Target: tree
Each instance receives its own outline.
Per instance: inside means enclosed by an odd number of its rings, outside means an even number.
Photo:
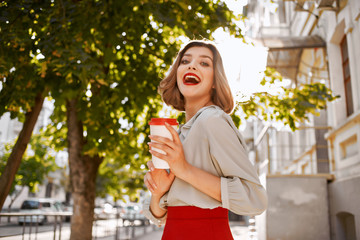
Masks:
[[[44,98],[39,94],[35,100],[35,106],[31,108],[31,110],[25,114],[25,121],[16,143],[12,150],[11,154],[7,159],[7,163],[2,172],[0,179],[0,205],[2,209],[2,207],[6,198],[9,193],[17,171],[18,171],[21,161],[23,155],[26,149],[32,133],[34,127],[41,109]]]
[[[99,169],[99,173],[96,182],[96,195],[104,198],[105,197],[110,194],[114,199],[114,201],[121,200],[125,200],[124,197],[126,195],[132,200],[137,199],[139,195],[139,190],[145,190],[143,182],[144,170],[142,171],[140,167],[128,165],[124,167],[120,168],[115,165],[107,163],[106,158]]]
[[[192,1],[173,2],[169,1],[113,1],[58,1],[45,3],[22,1],[2,1],[2,13],[7,12],[1,30],[9,39],[4,45],[12,46],[11,37],[8,33],[16,35],[17,39],[29,39],[29,31],[36,40],[36,47],[32,50],[45,57],[39,61],[42,72],[41,77],[54,76],[48,85],[48,90],[55,101],[55,110],[52,118],[54,125],[49,131],[60,137],[53,140],[59,147],[67,145],[69,153],[70,172],[74,203],[74,215],[72,219],[71,239],[91,239],[96,176],[99,166],[105,157],[112,157],[124,165],[145,159],[135,157],[144,155],[147,151],[143,148],[138,150],[137,141],[140,136],[147,133],[146,124],[148,119],[160,109],[160,100],[156,92],[157,85],[178,49],[177,37],[185,35],[191,38],[200,36],[209,37],[212,31],[221,26],[227,27],[231,32],[239,35],[239,30],[231,21],[233,16],[222,2]],[[18,26],[18,31],[14,34],[9,27]],[[31,77],[30,82],[35,83],[36,79]],[[28,62],[34,61],[33,57]]]
[[[28,1],[20,2],[16,1],[12,1],[10,6],[6,1],[2,1],[0,4],[0,77],[1,84],[0,105],[0,116],[9,111],[12,119],[16,118],[24,124],[10,155],[0,178],[0,208],[2,208],[4,202],[10,190],[17,171],[20,165],[22,157],[30,140],[34,127],[42,107],[44,99],[47,94],[47,88],[48,84],[57,79],[55,75],[53,77],[51,73],[46,74],[47,69],[45,64],[39,57],[40,55],[38,49],[39,38],[44,37],[40,34],[43,26],[39,24],[45,22],[45,15],[41,14],[42,6]]]
[[[256,117],[261,120],[266,122],[277,121],[289,126],[292,131],[297,130],[299,124],[309,119],[310,114],[316,115],[320,114],[319,110],[325,109],[328,103],[340,97],[333,95],[331,89],[327,88],[325,84],[317,82],[316,83],[306,84],[301,84],[291,87],[280,87],[281,92],[277,94],[271,94],[267,92],[258,92],[253,94],[249,100],[237,104],[236,108],[241,110],[245,115],[246,119],[250,117]],[[261,83],[263,85],[274,86],[276,82],[282,82],[282,75],[274,69],[267,67],[264,73],[264,77]]]
[[[47,137],[40,134],[36,134],[38,135],[33,135],[30,141],[30,149],[27,150],[27,154],[24,154],[22,161],[13,181],[9,195],[12,195],[11,201],[8,207],[10,212],[12,203],[13,203],[22,191],[24,187],[28,187],[30,192],[36,192],[38,184],[42,184],[45,178],[50,171],[55,171],[57,168],[55,162],[54,151],[49,149],[49,145]],[[11,149],[13,148],[13,144],[8,144],[4,146],[5,154],[0,157],[0,171],[1,175],[6,172],[4,170],[8,159],[11,155]],[[16,186],[20,187],[20,189],[16,189]]]

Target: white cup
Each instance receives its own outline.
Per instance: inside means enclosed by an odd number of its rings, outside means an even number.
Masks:
[[[178,126],[177,120],[172,118],[152,118],[150,122],[149,121],[150,129],[150,133],[151,135],[155,135],[165,137],[170,139],[173,140],[172,136],[168,129],[166,128],[165,123],[166,122],[168,123],[176,130]],[[152,161],[154,165],[155,168],[160,169],[168,169],[170,168],[167,162],[153,155],[152,156]],[[165,152],[159,149],[152,147],[152,150],[156,151],[160,153],[165,154]]]

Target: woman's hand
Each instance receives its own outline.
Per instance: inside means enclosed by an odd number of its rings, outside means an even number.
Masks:
[[[154,196],[162,197],[170,188],[171,185],[174,180],[175,176],[172,172],[168,173],[165,169],[155,169],[153,164],[150,160],[147,164],[150,171],[145,174],[144,180],[145,184],[150,191]]]
[[[169,164],[171,172],[176,176],[182,179],[187,172],[189,165],[185,158],[182,144],[180,139],[176,130],[167,123],[164,124],[170,133],[171,133],[173,140],[165,137],[157,136],[149,136],[154,142],[148,143],[150,147],[150,152],[153,155],[165,161]],[[156,148],[161,150],[165,152],[165,154],[160,153],[154,150],[151,150],[152,148]]]
[[[153,140],[157,142],[149,142],[150,147],[150,153],[159,158],[165,160],[169,164],[171,172],[177,177],[185,181],[204,193],[220,202],[221,202],[221,181],[220,177],[214,175],[199,168],[195,167],[191,165],[186,161],[184,152],[182,144],[178,135],[175,129],[173,129],[170,125],[165,123],[166,127],[170,132],[174,140],[159,136],[148,136]],[[156,148],[161,150],[165,152],[165,154],[162,154],[154,150],[151,150],[152,148]],[[163,171],[167,174],[166,170],[158,169],[154,171]],[[159,212],[155,212],[160,216],[160,210]]]

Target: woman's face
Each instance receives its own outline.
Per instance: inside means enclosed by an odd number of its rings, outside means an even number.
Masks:
[[[213,53],[209,48],[205,47],[195,46],[197,47],[192,47],[186,50],[181,60],[177,70],[177,82],[179,89],[181,93],[184,97],[186,101],[193,100],[201,100],[205,98],[211,99],[211,94],[212,88],[214,84],[214,78]]]

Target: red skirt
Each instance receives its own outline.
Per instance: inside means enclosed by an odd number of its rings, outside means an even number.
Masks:
[[[229,225],[228,216],[228,210],[220,207],[213,209],[204,209],[192,206],[183,206],[179,207],[168,207],[167,219],[162,238],[162,240],[197,240],[201,239],[212,240],[233,240]]]

